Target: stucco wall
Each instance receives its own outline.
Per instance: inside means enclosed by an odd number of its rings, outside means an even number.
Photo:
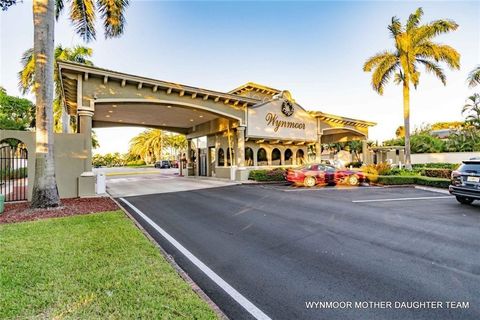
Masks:
[[[78,178],[84,170],[84,165],[87,155],[87,151],[84,146],[84,140],[85,138],[83,134],[69,134],[59,133],[54,136],[55,173],[59,192],[61,198],[69,198],[78,196]],[[28,155],[28,200],[32,199],[31,198],[35,173],[35,133],[28,131],[0,130],[0,140],[10,138],[14,138],[19,140],[26,144]]]
[[[480,152],[454,152],[450,153],[434,153],[412,154],[411,156],[412,164],[433,163],[461,163],[463,160],[467,160],[474,157],[480,157]]]

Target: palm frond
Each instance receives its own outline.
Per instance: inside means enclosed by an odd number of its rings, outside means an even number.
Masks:
[[[383,62],[378,65],[374,71],[372,75],[372,86],[375,91],[382,95],[384,91],[384,86],[386,85],[397,68],[399,68],[400,64],[396,56],[394,56],[383,60]]]
[[[401,33],[402,33],[402,26],[399,19],[395,16],[393,18],[392,16],[391,24],[388,26],[388,30],[392,33],[391,34],[394,38]]]
[[[446,45],[438,44],[429,41],[415,47],[415,53],[418,57],[423,58],[428,58],[433,59],[437,62],[441,61],[446,63],[451,69],[460,69],[460,54],[453,47]]]
[[[439,20],[434,21],[419,27],[414,30],[413,35],[413,43],[418,44],[424,41],[427,41],[438,35],[454,31],[458,28],[458,25],[455,21],[446,19]]]
[[[480,84],[480,65],[470,72],[467,79],[470,88]]]
[[[125,18],[124,13],[129,4],[129,0],[97,0],[98,9],[103,22],[105,33],[105,38],[110,38],[119,36],[123,33],[126,22]]]
[[[424,13],[422,8],[420,7],[413,13],[409,16],[406,27],[406,31],[409,32],[418,26],[422,17]]]
[[[386,59],[390,59],[391,57],[395,57],[395,56],[392,52],[388,51],[384,51],[379,53],[378,53],[368,59],[365,63],[363,67],[363,71],[368,72],[369,72],[374,68],[384,61]]]
[[[74,26],[76,32],[82,37],[84,41],[88,42],[92,40],[96,39],[95,22],[95,5],[93,0],[72,0],[71,8],[70,13],[70,18]]]
[[[35,66],[34,51],[32,47],[23,53],[21,59],[22,70],[18,74],[18,80],[19,78],[18,86],[22,94],[26,94],[29,90],[33,89],[35,70]]]
[[[63,10],[64,6],[64,4],[63,0],[55,0],[55,15],[57,22],[58,20],[60,15]]]
[[[446,84],[446,76],[444,73],[443,69],[437,64],[433,62],[423,59],[417,59],[417,62],[421,63],[425,68],[427,71],[428,72],[432,73],[438,77],[445,86]]]
[[[397,73],[395,73],[393,81],[396,85],[398,85],[404,82],[405,80],[405,78],[403,73],[400,69]]]

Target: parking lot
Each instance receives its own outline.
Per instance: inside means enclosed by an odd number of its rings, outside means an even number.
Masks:
[[[309,189],[275,185],[234,185],[213,188],[125,197],[119,199],[124,206],[231,319],[426,319],[480,319],[480,205],[466,206],[459,204],[448,194],[410,188],[361,187],[357,188],[319,188]],[[434,301],[443,302],[443,308],[307,308],[307,303],[312,302],[372,302],[387,301],[400,303]],[[469,308],[446,308],[446,302],[462,302]]]

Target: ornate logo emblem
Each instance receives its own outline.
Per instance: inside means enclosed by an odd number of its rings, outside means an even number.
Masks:
[[[282,104],[281,110],[284,115],[288,117],[292,116],[294,112],[294,108],[293,104],[289,100],[285,100]]]

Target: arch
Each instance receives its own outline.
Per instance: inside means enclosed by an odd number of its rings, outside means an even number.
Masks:
[[[272,151],[272,165],[282,165],[281,156],[281,152],[278,148],[274,148]]]
[[[366,139],[368,138],[367,134],[356,129],[347,127],[342,127],[334,128],[336,127],[332,128],[326,128],[321,130],[321,134],[325,136],[340,134],[351,134],[355,137],[359,137],[362,139]]]
[[[285,165],[292,165],[293,163],[293,153],[291,149],[287,148],[284,153],[284,159]]]
[[[257,152],[257,165],[260,166],[267,166],[268,164],[267,152],[266,151],[264,148],[259,148]]]
[[[252,148],[248,147],[246,147],[245,150],[245,166],[253,166],[254,164],[254,153]]]
[[[218,152],[217,161],[217,165],[221,167],[225,166],[225,156],[223,148],[219,148]]]
[[[296,163],[297,165],[301,165],[305,164],[305,160],[304,153],[303,149],[298,149],[296,152]]]

